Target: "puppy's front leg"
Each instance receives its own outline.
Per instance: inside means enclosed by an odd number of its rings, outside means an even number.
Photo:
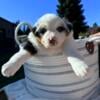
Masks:
[[[84,61],[83,57],[79,54],[77,48],[77,44],[76,44],[74,39],[72,38],[74,37],[69,37],[69,39],[66,44],[67,44],[65,50],[65,51],[67,55],[68,62],[70,63],[73,70],[77,76],[82,77],[86,75],[87,73],[88,66]]]
[[[16,72],[17,71],[18,71],[22,64],[24,64],[26,61],[28,59],[32,56],[29,52],[23,49],[19,49],[21,50],[15,54],[11,57],[9,61],[2,66],[2,74],[7,77],[14,75]]]

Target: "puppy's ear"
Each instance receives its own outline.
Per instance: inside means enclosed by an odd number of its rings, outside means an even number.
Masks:
[[[32,31],[34,34],[36,30],[36,26],[35,25],[32,29]]]
[[[71,22],[67,21],[69,20],[67,19],[64,17],[62,18],[66,26],[68,32],[71,33],[69,32],[73,31],[73,24],[72,26]]]

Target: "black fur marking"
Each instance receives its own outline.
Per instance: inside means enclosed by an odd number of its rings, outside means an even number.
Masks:
[[[67,37],[73,29],[73,25],[70,23],[66,23],[66,24],[68,28],[67,30],[66,28],[66,30],[67,35],[66,33]]]
[[[35,55],[37,53],[37,49],[34,47],[30,41],[27,41],[27,42],[24,47],[25,51],[26,50],[33,55]]]
[[[32,28],[33,34],[36,30],[36,27],[34,27]]]
[[[35,31],[35,36],[39,38],[41,38],[41,34],[37,31],[36,33]]]
[[[71,31],[73,30],[73,27],[71,23],[67,23],[67,26],[70,32]]]
[[[41,28],[37,31],[42,35],[48,30],[45,28]]]
[[[35,31],[35,35],[36,37],[40,38],[44,35],[47,30],[46,28],[41,28]]]

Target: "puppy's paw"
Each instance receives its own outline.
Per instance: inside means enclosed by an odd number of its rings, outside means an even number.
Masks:
[[[76,58],[72,57],[68,57],[68,60],[72,68],[76,75],[80,77],[84,77],[87,73],[88,66],[87,65],[83,60]]]
[[[79,63],[75,63],[73,67],[72,65],[72,68],[77,76],[82,77],[84,77],[87,73],[88,66],[84,63],[82,62],[77,62]]]
[[[2,70],[1,71],[3,76],[8,77],[13,76],[15,74],[16,70],[15,68],[17,68],[13,66],[15,65],[8,63],[7,63],[2,66]]]

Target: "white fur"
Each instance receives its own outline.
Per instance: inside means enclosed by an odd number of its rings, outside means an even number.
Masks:
[[[71,64],[72,68],[74,71],[76,75],[81,77],[86,75],[87,71],[87,67],[88,68],[84,61],[80,55],[77,51],[75,42],[72,35],[74,34],[72,33],[70,33],[68,37],[65,32],[59,33],[56,29],[57,27],[62,25],[66,27],[67,29],[67,27],[63,20],[59,17],[53,14],[47,14],[45,15],[38,20],[35,24],[36,27],[39,28],[42,26],[43,28],[43,26],[47,28],[47,32],[45,34],[42,38],[41,43],[43,45],[38,44],[38,43],[34,37],[35,36],[32,36],[33,33],[31,32],[28,37],[29,41],[35,45],[38,50],[38,54],[41,55],[55,55],[59,53],[64,52],[66,53],[66,60],[67,58],[70,64]],[[25,63],[31,56],[28,52],[22,49],[12,57],[7,63],[2,66],[2,74],[5,76],[10,76],[14,75],[15,72],[19,69],[21,65]],[[57,44],[53,46],[49,43],[49,40],[53,38],[54,37],[55,37],[57,42]],[[65,42],[66,43],[65,47],[68,47],[64,49],[66,50],[64,51],[63,49],[64,47]]]
[[[21,48],[20,51],[15,54],[11,57],[9,61],[2,66],[2,74],[7,77],[12,76],[17,72],[22,65],[23,64],[27,61],[26,60],[30,58],[31,57],[30,53],[25,50]]]
[[[45,34],[46,35],[43,35],[41,42],[43,46],[44,44],[44,47],[49,48],[53,48],[51,49],[55,48],[57,49],[57,48],[61,46],[64,41],[66,40],[66,36],[65,33],[59,33],[56,29],[57,27],[62,25],[63,26],[67,28],[63,20],[59,17],[54,14],[47,14],[43,16],[35,23],[36,28],[37,26],[37,30],[41,27],[46,27],[47,31]],[[50,45],[49,40],[50,40],[54,37],[56,37],[57,41],[57,44],[53,46],[51,46],[51,43]]]
[[[79,54],[77,49],[78,47],[78,46],[72,36],[73,34],[74,33],[70,34],[67,41],[66,40],[65,51],[66,55],[67,53],[67,58],[69,62],[70,63],[72,68],[77,76],[78,76],[82,77],[86,75],[87,73],[88,66],[87,65],[84,61],[84,58]]]

